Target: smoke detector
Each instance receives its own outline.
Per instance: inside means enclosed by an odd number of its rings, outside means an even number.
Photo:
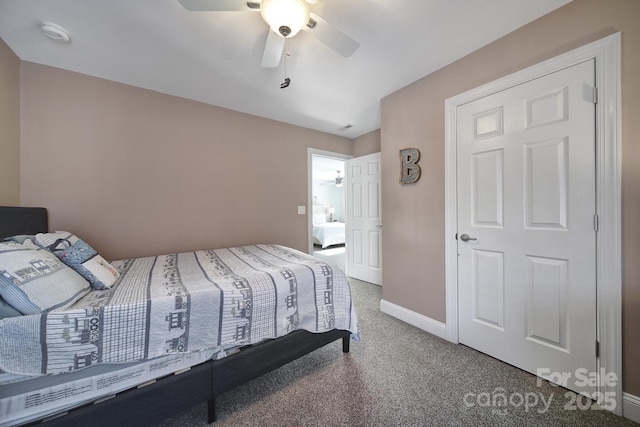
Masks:
[[[67,30],[56,24],[49,22],[43,22],[41,25],[41,29],[44,35],[56,41],[64,43],[68,43],[70,40],[70,36]]]

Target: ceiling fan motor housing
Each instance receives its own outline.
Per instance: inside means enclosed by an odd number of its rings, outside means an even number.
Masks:
[[[283,25],[278,28],[279,32],[282,36],[286,38],[287,37],[292,33],[291,28],[285,25]]]

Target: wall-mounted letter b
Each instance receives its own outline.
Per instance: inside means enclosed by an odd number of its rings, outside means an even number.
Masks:
[[[401,166],[401,171],[400,184],[409,184],[417,182],[419,180],[421,173],[421,168],[417,163],[420,158],[420,151],[416,148],[408,148],[400,150]]]

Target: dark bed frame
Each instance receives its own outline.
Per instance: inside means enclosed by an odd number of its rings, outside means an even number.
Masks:
[[[182,373],[165,376],[146,386],[127,390],[99,403],[90,403],[29,424],[35,425],[45,421],[47,427],[84,425],[99,426],[133,426],[148,425],[168,417],[202,402],[208,402],[208,423],[215,422],[215,398],[225,392],[282,366],[331,342],[342,339],[342,349],[344,353],[349,353],[350,331],[334,330],[323,333],[312,333],[302,330],[293,332],[280,338],[241,348],[239,352],[218,360],[210,360],[195,366]],[[0,207],[0,241],[6,237],[23,234],[34,234],[48,231],[48,217],[46,208],[8,207]]]

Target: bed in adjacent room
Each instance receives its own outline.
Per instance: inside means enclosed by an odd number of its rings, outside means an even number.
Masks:
[[[334,245],[343,245],[346,241],[346,232],[345,223],[331,220],[327,222],[327,217],[324,205],[313,204],[312,232],[314,244],[322,247],[323,249]]]
[[[215,420],[215,396],[337,339],[343,339],[343,352],[348,352],[350,335],[357,334],[357,319],[345,273],[310,255],[279,245],[252,245],[108,262],[72,232],[48,232],[46,210],[39,208],[0,208],[0,240],[10,236],[11,241],[0,243],[0,392],[0,426],[28,423],[63,414],[46,425],[67,425],[71,423],[138,425],[161,419],[200,402],[209,401],[209,423]]]

